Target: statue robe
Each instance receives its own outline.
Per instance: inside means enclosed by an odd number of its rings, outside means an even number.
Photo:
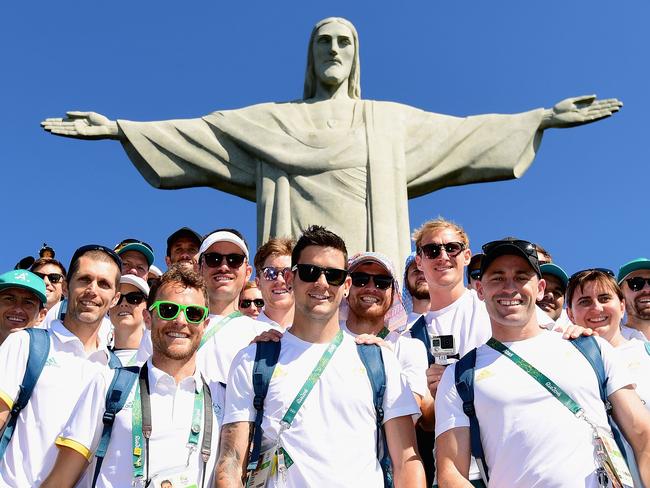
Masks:
[[[317,104],[298,102],[261,104],[237,110],[216,112],[201,118],[152,122],[117,121],[125,137],[122,143],[132,162],[152,186],[167,189],[207,186],[257,202],[258,245],[273,236],[297,236],[310,224],[324,225],[344,238],[350,254],[366,250],[383,252],[399,267],[410,250],[410,229],[408,215],[408,199],[450,186],[520,177],[532,162],[543,133],[538,130],[544,109],[511,115],[483,115],[461,118],[431,113],[397,103],[362,100],[349,104],[353,113],[347,121],[328,120],[326,129],[315,127],[314,118],[323,118],[316,111],[332,100]]]

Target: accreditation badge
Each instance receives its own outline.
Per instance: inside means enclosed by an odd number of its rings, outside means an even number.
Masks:
[[[151,477],[151,482],[150,486],[154,488],[198,488],[195,477],[187,466],[180,467],[172,468],[158,472]]]
[[[272,447],[262,452],[259,459],[257,468],[249,473],[246,488],[261,488],[278,486],[278,473],[282,477],[287,469],[294,464],[292,459],[283,447],[272,446]]]
[[[598,437],[596,441],[601,443],[605,452],[606,458],[603,466],[614,488],[632,488],[634,484],[624,457],[610,432],[601,428],[597,428]]]

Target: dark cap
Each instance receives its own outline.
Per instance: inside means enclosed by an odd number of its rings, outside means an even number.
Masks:
[[[483,245],[482,248],[484,255],[481,264],[481,275],[484,275],[485,272],[496,258],[506,255],[513,255],[522,257],[529,263],[537,275],[541,278],[541,273],[536,248],[533,243],[511,237],[507,237],[497,241],[493,241]]]
[[[187,237],[197,242],[197,248],[200,247],[202,240],[202,236],[189,227],[182,227],[171,234],[167,239],[167,245],[166,256],[170,257],[171,252],[171,248],[174,242],[178,239],[182,237]]]

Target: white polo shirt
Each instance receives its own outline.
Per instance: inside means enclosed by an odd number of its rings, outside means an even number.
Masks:
[[[153,366],[150,358],[147,362],[150,392],[152,432],[149,442],[149,466],[144,468],[145,475],[185,465],[189,452],[187,445],[192,420],[195,392],[203,386],[199,372],[195,371],[194,375],[184,379],[177,385],[173,377]],[[107,390],[113,378],[113,371],[97,376],[87,387],[74,408],[74,412],[56,440],[56,445],[63,445],[75,449],[91,462],[88,469],[77,487],[90,487],[95,469],[94,452],[99,444],[103,425],[102,421]],[[97,482],[96,487],[130,487],[133,478],[132,439],[132,409],[136,386],[134,385],[124,407],[116,416],[108,449]],[[213,418],[211,454],[205,467],[200,455],[200,449],[204,433],[202,417],[200,437],[197,448],[190,456],[187,471],[192,481],[196,480],[196,485],[200,488],[204,468],[207,468],[204,487],[212,486],[212,477],[216,461],[220,426],[215,418],[213,406],[209,413]],[[143,452],[143,463],[148,458]]]
[[[102,349],[87,355],[80,340],[59,321],[55,320],[48,331],[50,339],[49,356],[29,401],[18,417],[15,430],[4,456],[0,461],[0,486],[25,487],[38,486],[50,472],[57,455],[57,450],[54,443],[81,393],[86,386],[98,373],[108,370],[108,350]],[[27,362],[29,349],[29,336],[26,331],[12,333],[0,348],[0,400],[11,407],[18,393],[19,386],[22,381]]]

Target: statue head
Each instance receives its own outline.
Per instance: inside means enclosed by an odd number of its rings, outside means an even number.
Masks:
[[[359,51],[359,43],[357,31],[352,23],[344,18],[336,17],[329,17],[318,22],[314,27],[311,33],[308,46],[306,74],[303,95],[303,99],[308,99],[315,96],[318,77],[316,70],[314,55],[314,44],[317,38],[319,30],[323,27],[329,24],[336,23],[343,25],[349,30],[352,36],[354,51],[354,55],[348,79],[348,95],[353,99],[360,99],[360,74]]]

